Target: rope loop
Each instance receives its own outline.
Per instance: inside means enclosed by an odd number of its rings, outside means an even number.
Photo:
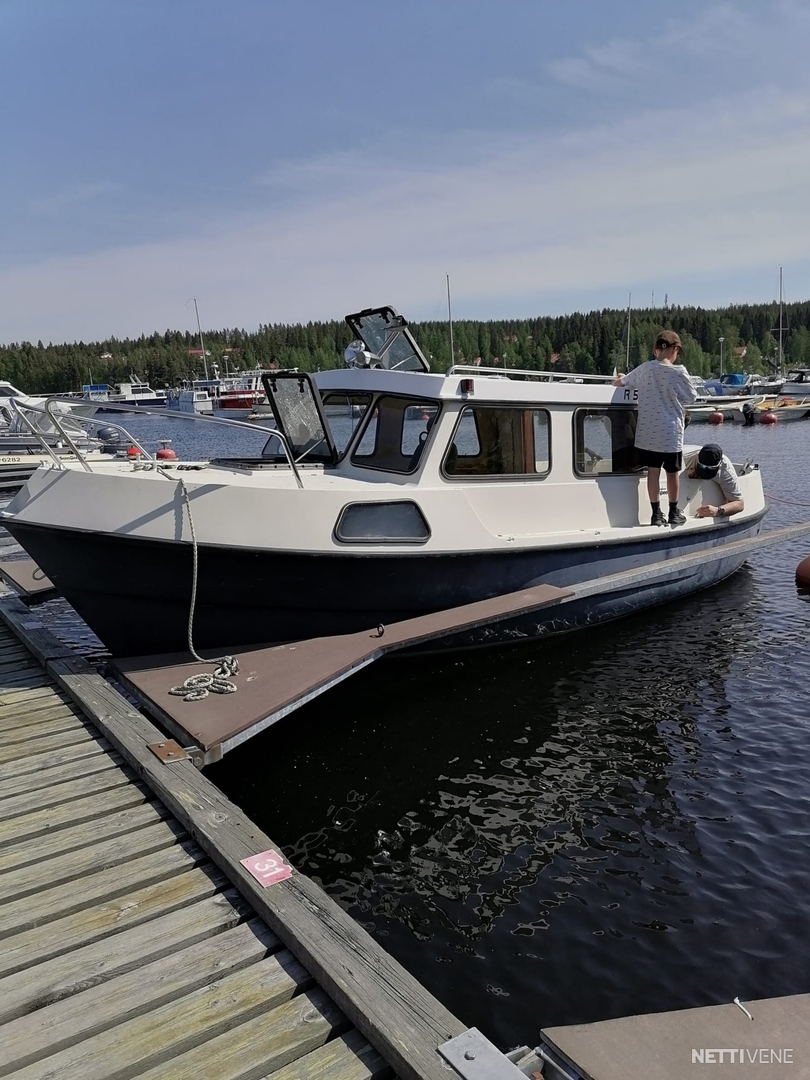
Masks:
[[[171,688],[168,693],[175,696],[181,696],[186,701],[197,701],[208,697],[209,693],[224,694],[236,693],[238,687],[229,679],[239,673],[239,662],[235,656],[227,655],[211,659],[202,658],[193,647],[193,625],[196,603],[198,580],[198,546],[188,491],[183,478],[179,476],[178,481],[188,518],[192,541],[193,568],[192,573],[192,585],[187,632],[188,649],[193,658],[203,664],[216,666],[213,674],[201,673],[190,676],[180,685]]]

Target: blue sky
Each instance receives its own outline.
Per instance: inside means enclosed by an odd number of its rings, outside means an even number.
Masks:
[[[389,302],[413,320],[445,316],[445,274],[450,274],[454,317],[522,317],[587,309],[663,302],[709,305],[774,299],[782,264],[788,301],[810,297],[810,0],[663,3],[658,0],[410,0],[407,4],[378,0],[0,0],[0,223],[0,341],[96,339],[194,327],[194,296],[205,328],[338,318],[351,310]]]

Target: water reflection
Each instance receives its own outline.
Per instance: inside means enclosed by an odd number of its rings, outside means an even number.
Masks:
[[[526,993],[545,1023],[587,1015],[616,1015],[616,1001],[638,1000],[638,983],[658,981],[655,939],[692,922],[694,865],[710,857],[695,809],[717,783],[716,766],[704,754],[707,703],[714,711],[713,735],[732,743],[736,735],[722,717],[727,680],[753,660],[760,610],[751,600],[751,572],[745,568],[729,582],[690,602],[669,606],[617,626],[579,633],[566,640],[450,661],[391,662],[351,681],[212,771],[212,778],[282,845],[299,868],[315,878],[467,1022],[485,1024],[505,1042],[527,1036]],[[617,981],[614,948],[598,941],[626,942],[647,939],[634,961],[621,944],[624,971]],[[553,972],[554,994],[535,986],[539,958]],[[435,962],[456,965],[452,989],[436,971]],[[611,981],[582,993],[583,977]],[[515,1011],[515,1001],[483,1007],[519,993],[524,1001]]]

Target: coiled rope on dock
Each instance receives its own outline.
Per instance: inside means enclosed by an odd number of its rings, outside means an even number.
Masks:
[[[193,561],[192,587],[187,628],[187,637],[188,649],[193,658],[200,663],[208,665],[217,665],[213,673],[200,673],[189,676],[182,684],[168,689],[170,695],[183,697],[184,701],[193,701],[205,699],[210,693],[223,694],[235,693],[238,688],[230,679],[239,673],[239,661],[234,655],[226,655],[211,659],[202,658],[193,647],[193,625],[197,594],[198,578],[198,546],[189,496],[184,480],[180,477],[178,482],[186,509],[191,533]]]

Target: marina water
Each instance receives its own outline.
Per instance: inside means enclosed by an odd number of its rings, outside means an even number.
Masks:
[[[690,599],[568,637],[487,654],[382,662],[360,673],[227,756],[207,774],[269,834],[301,871],[312,876],[463,1022],[480,1028],[502,1048],[536,1041],[541,1026],[810,991],[810,977],[801,945],[810,938],[810,709],[810,604],[794,587],[795,566],[810,553],[810,539],[764,549],[729,581]],[[810,423],[755,428],[693,426],[686,435],[694,441],[719,441],[732,460],[759,462],[771,504],[764,528],[810,520]],[[266,435],[153,417],[124,421],[151,450],[166,436],[181,458],[257,454]],[[98,643],[62,601],[52,601],[49,624],[92,656]]]

